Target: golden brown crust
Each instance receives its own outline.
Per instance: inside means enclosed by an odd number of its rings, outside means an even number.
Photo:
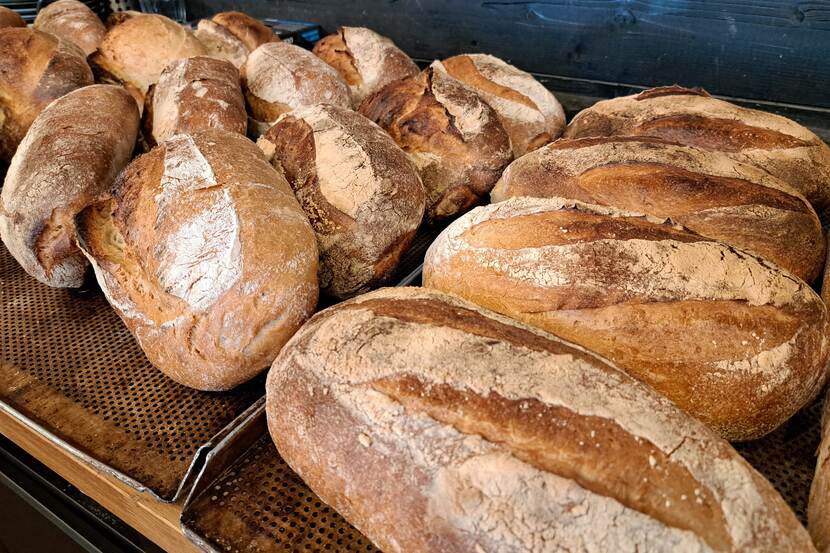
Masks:
[[[113,198],[87,208],[78,217],[79,243],[95,269],[101,288],[140,344],[151,363],[177,382],[202,390],[227,390],[255,376],[270,364],[284,343],[315,309],[317,298],[317,250],[313,231],[284,179],[270,166],[253,143],[240,135],[210,128],[187,135],[176,135],[131,163],[116,180]]]
[[[404,151],[408,153],[418,168],[427,194],[426,220],[438,221],[454,217],[470,209],[490,190],[511,158],[510,141],[495,112],[475,93],[448,75],[437,62],[416,77],[394,82],[364,100],[358,111],[384,128]]]
[[[267,26],[260,21],[251,17],[244,13],[236,11],[220,12],[212,17],[212,21],[222,26],[242,42],[249,52],[252,52],[262,45],[271,42],[280,42],[280,38]]]
[[[467,298],[483,306],[537,326],[608,357],[634,376],[647,383],[731,440],[755,439],[771,431],[814,398],[824,381],[828,349],[826,306],[804,282],[761,259],[655,219],[625,211],[560,199],[515,198],[472,212],[449,226],[429,249],[424,266],[424,285]]]
[[[811,283],[820,274],[824,263],[825,241],[818,216],[803,197],[783,182],[755,167],[740,163],[721,153],[680,145],[649,137],[609,137],[585,139],[563,139],[517,160],[507,168],[491,194],[493,203],[516,196],[559,197],[646,213],[661,218],[667,218],[699,234],[760,255]]]
[[[199,21],[197,28],[194,32],[194,36],[204,45],[208,55],[229,61],[239,68],[243,65],[250,51],[239,39],[224,27],[210,20],[203,19]]]
[[[26,23],[17,12],[4,6],[0,6],[0,28],[13,27],[26,27]]]
[[[830,424],[828,424],[828,413],[830,413],[830,402],[825,396],[821,425],[821,441],[818,449],[814,479],[811,483],[807,512],[809,532],[818,551],[826,553],[830,547]],[[822,292],[826,302],[825,290],[824,286]]]
[[[75,46],[49,34],[32,29],[11,27],[0,30],[0,159],[10,160],[29,127],[40,112],[52,101],[75,89],[92,84],[92,74],[81,51]]]
[[[33,25],[34,28],[53,35],[73,43],[81,49],[86,56],[95,51],[102,40],[106,32],[104,25],[95,13],[83,3],[77,0],[57,0],[39,11]]]

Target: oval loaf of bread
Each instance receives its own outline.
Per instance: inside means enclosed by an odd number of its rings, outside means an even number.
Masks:
[[[417,65],[389,39],[369,29],[362,27],[339,27],[337,32],[322,39],[314,46],[313,52],[337,71],[349,86],[354,105],[358,106],[363,99],[393,81],[416,76],[419,72]]]
[[[115,182],[114,197],[89,207],[77,217],[79,244],[92,262],[103,292],[135,336],[150,361],[176,382],[202,390],[227,390],[255,376],[272,362],[282,346],[315,309],[317,298],[317,250],[314,233],[287,183],[268,163],[253,143],[239,134],[209,129],[189,135],[176,135],[128,165]]]
[[[309,51],[289,43],[277,42],[262,45],[250,54],[241,70],[243,89],[251,115],[257,122],[272,123],[282,114],[292,110],[323,103],[347,108],[351,105],[348,87],[335,70]]]
[[[436,61],[416,77],[393,82],[366,98],[358,110],[387,131],[403,150],[407,152],[419,170],[427,196],[426,218],[431,221],[440,221],[454,217],[468,210],[490,191],[504,168],[512,159],[510,140],[495,111],[475,92],[447,74],[440,62]]]
[[[800,192],[821,212],[830,207],[830,147],[812,132],[792,120],[766,112],[741,107],[712,97],[703,91],[674,86],[650,89],[638,94],[599,102],[577,114],[565,131],[564,136],[570,138],[622,135],[647,135],[725,153],[738,161],[755,164],[784,181]]]
[[[163,71],[157,83],[148,96],[148,106],[145,110],[145,133],[153,145],[177,134],[189,134],[207,128],[216,128],[245,135],[247,127],[247,115],[241,90],[238,70],[229,61],[203,56],[174,60]]]
[[[514,156],[517,158],[559,137],[565,128],[565,114],[563,108],[554,95],[531,75],[493,56],[485,54],[464,54],[445,59],[442,63],[448,73],[479,93],[496,112],[510,137]]]
[[[517,196],[565,198],[638,212],[669,219],[697,233],[762,256],[810,283],[821,274],[824,262],[825,242],[818,217],[804,197],[785,183],[754,166],[739,163],[722,153],[669,143],[660,139],[645,137],[609,137],[589,139],[560,140],[514,161],[505,171],[491,193],[493,203]]]
[[[86,57],[97,49],[106,32],[105,26],[94,12],[85,4],[77,0],[58,0],[45,6],[39,11],[33,24],[34,28],[44,32],[49,33],[74,44],[82,50]]]
[[[452,553],[494,551],[505,553],[593,552],[706,553],[814,553],[809,536],[774,488],[722,439],[657,394],[596,355],[547,334],[428,289],[398,288],[377,291],[335,306],[314,316],[283,349],[270,371],[266,385],[268,426],[281,456],[324,502],[332,506],[385,551]]]
[[[28,28],[11,27],[0,29],[0,159],[10,160],[34,119],[50,102],[77,88],[93,84],[93,75],[81,51],[73,44],[46,33]]]
[[[321,256],[320,283],[322,291],[336,298],[350,297],[381,285],[390,277],[414,237],[424,213],[424,192],[417,170],[407,156],[381,128],[354,111],[331,105],[318,105],[285,114],[260,138],[258,144],[272,163],[288,180],[316,233]]]
[[[92,85],[74,91],[54,101],[36,118],[11,162],[0,197],[0,236],[10,252],[30,275],[42,282],[53,287],[77,287],[82,286],[88,263],[76,246],[74,216],[110,188],[118,173],[130,160],[135,144],[139,121],[138,110],[131,96],[121,87],[109,85]]]
[[[256,50],[261,45],[272,42],[280,42],[280,38],[269,27],[259,20],[239,11],[219,12],[212,17],[212,21],[222,26],[242,43],[249,52]]]
[[[824,383],[828,349],[828,315],[826,306],[805,282],[762,259],[655,218],[611,208],[560,199],[515,198],[478,209],[450,225],[429,248],[424,265],[424,285],[467,298],[477,304],[540,327],[605,356],[637,378],[649,384],[729,440],[746,440],[760,437],[776,428],[816,396]]]

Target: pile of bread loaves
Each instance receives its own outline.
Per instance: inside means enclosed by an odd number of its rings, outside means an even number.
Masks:
[[[268,425],[279,452],[308,485],[384,551],[785,552],[826,550],[830,540],[830,437],[822,447],[810,503],[810,536],[769,482],[747,464],[726,440],[759,439],[816,398],[825,382],[830,345],[828,308],[810,286],[824,269],[826,244],[817,213],[830,209],[830,148],[808,130],[782,117],[744,108],[674,85],[602,102],[579,113],[566,128],[563,107],[534,77],[488,54],[461,54],[420,69],[388,39],[364,28],[343,27],[308,51],[279,40],[266,25],[237,11],[218,14],[192,31],[162,16],[127,12],[114,15],[105,25],[79,1],[59,0],[41,11],[32,29],[0,9],[0,159],[11,161],[0,197],[0,238],[28,274],[53,287],[81,287],[90,265],[101,288],[154,365],[177,382],[203,390],[227,390],[271,367],[266,384]],[[424,288],[378,288],[387,284],[421,225],[447,224],[424,260]],[[341,303],[314,315],[321,295]]]

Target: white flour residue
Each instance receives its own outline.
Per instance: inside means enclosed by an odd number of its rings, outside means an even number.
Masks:
[[[168,203],[175,200],[183,192],[216,186],[217,181],[210,164],[189,135],[175,135],[164,143],[165,152],[163,173],[160,180],[160,191],[155,197],[157,204],[157,218],[162,215]]]
[[[490,122],[492,112],[488,112],[489,106],[483,103],[479,96],[460,82],[449,75],[440,61],[434,61],[430,67],[434,70],[431,91],[436,99],[453,118],[454,125],[461,133],[465,141],[471,140],[481,133],[485,125]]]

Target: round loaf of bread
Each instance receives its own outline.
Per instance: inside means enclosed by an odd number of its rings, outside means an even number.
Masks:
[[[757,254],[810,282],[820,275],[824,264],[825,241],[818,217],[806,199],[787,184],[755,166],[739,163],[722,153],[679,145],[648,137],[609,137],[590,139],[562,139],[514,161],[505,171],[491,193],[492,202],[498,202],[515,196],[556,197],[609,206],[669,219],[699,234]]]
[[[219,13],[213,16],[212,21],[222,26],[242,43],[249,52],[256,50],[261,45],[272,42],[280,42],[279,37],[267,26],[258,20],[238,11],[228,11]]]
[[[775,489],[726,442],[663,398],[601,358],[567,342],[452,297],[424,289],[394,288],[370,293],[317,314],[286,345],[269,372],[265,393],[268,428],[281,456],[324,502],[332,506],[384,551],[544,553],[552,552],[747,553],[816,553],[805,530]]]
[[[92,85],[69,93],[50,104],[36,119],[11,162],[0,196],[0,236],[9,251],[29,274],[45,284],[55,287],[78,287],[82,285],[88,264],[76,245],[74,217],[100,194],[109,190],[119,171],[130,161],[135,143],[139,121],[138,110],[131,96],[121,87],[109,85]]]
[[[830,424],[827,423],[830,416],[830,402],[825,396],[821,426],[821,442],[818,450],[815,473],[810,489],[808,505],[808,528],[815,545],[819,552],[826,553],[830,547]]]
[[[560,199],[513,198],[508,201],[480,208],[450,225],[429,248],[424,265],[424,285],[464,297],[480,305],[537,326],[598,353],[656,389],[729,440],[749,440],[768,434],[816,397],[824,382],[829,348],[827,307],[808,285],[790,273],[755,256],[657,219],[626,211]]]
[[[531,75],[493,56],[485,54],[464,54],[445,59],[442,63],[449,74],[480,94],[497,113],[511,140],[514,156],[517,158],[559,137],[565,128],[565,114],[563,108],[554,95]]]
[[[348,88],[336,71],[310,52],[292,44],[279,42],[265,44],[252,52],[241,70],[243,89],[251,115],[258,122],[274,123],[281,114],[294,110],[319,104],[329,104],[346,108],[350,107],[350,100]]]
[[[26,23],[17,12],[4,6],[0,6],[0,28],[13,27],[26,27]]]
[[[417,170],[407,156],[381,128],[354,111],[331,105],[319,105],[282,115],[257,143],[292,186],[316,233],[320,252],[320,285],[323,292],[335,298],[346,298],[380,286],[389,279],[412,240],[423,217],[425,200],[423,188]]]
[[[235,67],[240,68],[246,61],[249,51],[244,44],[224,27],[210,20],[203,19],[199,21],[197,28],[194,32],[195,37],[202,43],[206,50],[208,55],[231,62]]]
[[[389,39],[363,27],[339,27],[336,33],[323,38],[314,47],[313,52],[336,70],[349,86],[353,102],[356,107],[367,96],[377,91],[390,82],[416,76],[419,72],[417,65]]]
[[[702,90],[672,86],[650,89],[639,94],[599,102],[579,113],[571,122],[563,136],[571,138],[622,135],[648,135],[710,150],[723,152],[740,162],[756,164],[803,194],[819,213],[830,207],[830,147],[812,132],[792,120],[765,112],[741,107],[712,97]]]
[[[152,94],[148,95],[148,108],[144,110],[146,134],[153,145],[177,134],[190,134],[206,128],[216,128],[245,135],[247,127],[247,118],[244,99],[242,95],[238,70],[229,61],[203,56],[174,60],[163,71],[157,84],[153,86]]]
[[[104,25],[95,13],[83,3],[77,0],[58,0],[49,4],[39,11],[33,25],[35,29],[52,34],[77,46],[82,50],[86,57],[97,49],[106,32]]]
[[[267,368],[287,340],[314,310],[318,296],[317,273],[318,256],[314,233],[287,183],[267,162],[256,146],[242,135],[208,128],[190,135],[176,135],[134,161],[117,177],[113,198],[90,206],[77,217],[79,245],[92,262],[102,290],[138,341],[151,363],[178,383],[202,390],[227,390],[245,382]]]
[[[75,45],[43,32],[27,28],[8,27],[0,30],[0,160],[10,160],[34,119],[50,102],[78,88],[93,84],[93,75],[82,53]]]
[[[364,100],[358,111],[385,129],[402,149],[408,153],[419,170],[427,196],[426,218],[430,221],[446,220],[467,211],[491,190],[504,168],[512,159],[510,140],[495,112],[478,94],[447,74],[440,62],[436,61],[416,77],[393,82]]]
[[[205,47],[194,37],[192,32],[169,18],[156,14],[146,14],[134,12],[126,12],[117,15],[98,48],[89,58],[99,80],[119,83],[130,88],[142,98],[152,84],[157,82],[162,71],[170,62],[178,59],[207,54]]]

